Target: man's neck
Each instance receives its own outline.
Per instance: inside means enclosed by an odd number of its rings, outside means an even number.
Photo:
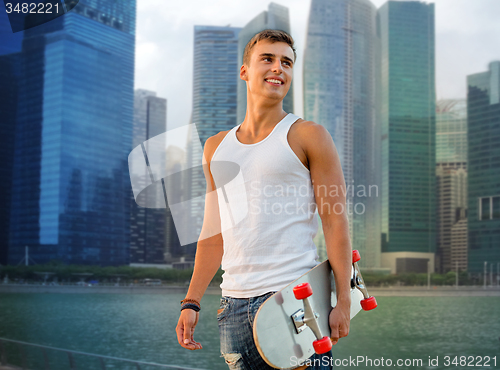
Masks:
[[[238,131],[242,134],[244,132],[247,136],[254,137],[258,137],[261,133],[265,133],[273,129],[287,114],[282,107],[282,102],[270,106],[266,106],[253,104],[247,101],[247,109],[245,118]]]

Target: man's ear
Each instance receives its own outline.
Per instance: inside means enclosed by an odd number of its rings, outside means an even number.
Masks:
[[[247,74],[247,66],[244,64],[243,64],[240,69],[240,79],[241,79],[245,81],[249,80],[248,79]]]

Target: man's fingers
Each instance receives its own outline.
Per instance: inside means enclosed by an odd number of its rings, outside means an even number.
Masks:
[[[192,336],[191,327],[189,326],[185,323],[184,328],[183,339],[183,343],[185,344],[189,344],[191,341]]]
[[[179,344],[183,347],[187,349],[194,350],[202,348],[201,344],[193,340],[194,327],[193,323],[188,319],[182,317],[182,315],[176,328],[176,331]]]
[[[179,322],[176,328],[176,332],[178,341],[178,343],[182,345],[183,341],[183,332],[184,330],[182,324]]]
[[[182,347],[189,349],[193,349],[192,347],[194,346],[190,345],[189,346],[190,340],[184,338],[185,334],[184,326],[181,324],[182,325],[178,326],[176,332],[177,332],[178,342]]]
[[[339,330],[339,338],[342,338],[348,336],[349,332],[349,328],[345,329],[342,327],[340,327]]]
[[[332,341],[332,344],[336,344],[339,340],[339,339],[347,336],[349,332],[350,321],[349,316],[349,312],[347,308],[340,308],[336,307],[330,312],[329,321],[331,332],[330,337]]]
[[[189,344],[194,346],[193,350],[194,349],[200,349],[202,348],[201,343],[195,341],[193,336],[195,327],[194,329],[194,326],[191,330],[191,336]]]
[[[339,328],[337,327],[333,328],[332,328],[330,337],[333,345],[334,345],[338,342],[339,338]]]

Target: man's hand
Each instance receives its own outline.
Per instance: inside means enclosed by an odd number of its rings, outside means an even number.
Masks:
[[[329,323],[331,331],[331,336],[330,334],[333,346],[338,342],[339,338],[345,337],[349,334],[350,318],[350,302],[345,303],[341,302],[338,302],[335,308],[332,309],[329,316]]]
[[[193,336],[195,328],[199,318],[199,312],[189,309],[183,309],[181,313],[176,329],[177,336],[179,344],[183,347],[191,350],[202,349],[201,343],[194,341]]]

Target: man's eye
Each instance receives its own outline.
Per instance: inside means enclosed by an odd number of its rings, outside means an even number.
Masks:
[[[266,58],[263,58],[263,60],[270,60],[272,59],[268,57],[264,57]]]

